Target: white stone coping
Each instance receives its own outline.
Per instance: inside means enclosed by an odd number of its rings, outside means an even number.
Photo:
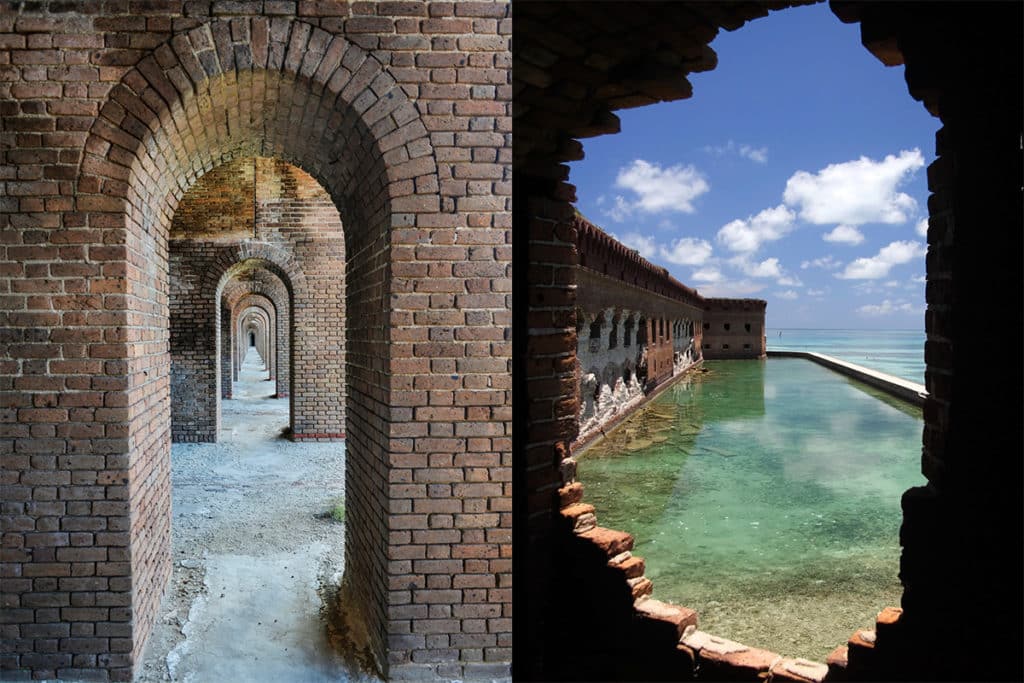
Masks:
[[[893,396],[922,407],[928,394],[925,386],[908,380],[819,353],[805,351],[767,350],[767,357],[798,357],[810,360],[839,373],[853,378],[880,389]]]

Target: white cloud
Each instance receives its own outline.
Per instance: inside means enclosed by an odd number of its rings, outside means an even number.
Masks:
[[[838,261],[836,261],[830,254],[813,260],[806,260],[801,263],[801,269],[816,268],[821,268],[827,270],[835,269],[843,265]]]
[[[663,169],[659,164],[638,159],[619,170],[615,183],[616,187],[629,190],[636,194],[636,199],[632,202],[621,196],[616,196],[615,214],[609,213],[616,220],[622,220],[635,210],[650,213],[673,211],[691,213],[695,211],[692,201],[709,190],[710,185],[701,173],[692,165],[685,166],[678,164]]]
[[[779,259],[772,257],[759,262],[751,262],[746,255],[740,255],[729,260],[730,264],[736,267],[750,277],[769,278],[774,278],[781,277],[783,272],[779,264]]]
[[[629,247],[638,251],[640,255],[647,259],[654,257],[658,250],[658,246],[653,237],[633,232],[625,234],[621,239],[613,234],[611,236]]]
[[[713,146],[708,145],[704,147],[704,151],[715,156],[721,156],[734,153],[740,156],[760,164],[767,164],[768,154],[767,147],[762,147],[756,148],[746,144],[738,145],[731,139],[725,145]]]
[[[808,296],[815,297],[822,297],[827,293],[827,289],[808,289],[806,292]]]
[[[798,299],[799,295],[796,291],[792,290],[788,290],[780,292],[775,292],[774,296],[781,299],[789,300],[793,300]]]
[[[732,251],[753,253],[765,242],[778,240],[787,234],[793,227],[796,215],[782,204],[776,207],[763,210],[754,216],[749,216],[744,220],[738,219],[726,224],[717,232],[717,241]]]
[[[759,262],[751,261],[748,254],[740,254],[728,260],[729,264],[741,271],[744,275],[754,278],[774,278],[779,286],[802,286],[802,282],[797,278],[786,271],[781,265],[778,258],[772,257]]]
[[[699,281],[711,283],[720,282],[723,278],[723,276],[719,269],[712,267],[707,267],[694,271],[691,275],[691,279],[695,281]]]
[[[898,187],[925,165],[920,149],[902,150],[898,156],[888,155],[880,162],[862,156],[856,160],[830,165],[814,174],[803,171],[796,172],[787,182],[783,197],[786,204],[799,207],[800,218],[815,224],[840,224],[856,226],[868,223],[900,224],[905,222],[916,210],[917,205],[914,199],[905,193],[896,191]]]
[[[886,298],[881,304],[873,305],[863,305],[856,310],[863,315],[872,316],[880,316],[901,313],[918,313],[921,311],[910,303],[903,301],[898,301],[894,302]]]
[[[633,212],[632,206],[627,202],[623,196],[617,195],[614,199],[614,205],[608,209],[602,209],[602,213],[617,222],[622,222],[628,218]]]
[[[923,275],[919,276],[912,277],[910,282],[913,283],[925,284],[927,280],[926,281],[926,276]]]
[[[739,149],[740,155],[760,164],[767,163],[767,147],[753,148],[747,145],[741,145]]]
[[[712,253],[712,247],[707,241],[691,238],[680,238],[673,241],[669,247],[661,246],[660,251],[661,257],[668,262],[678,265],[686,265],[699,266],[704,264],[710,257]]]
[[[847,279],[879,279],[887,276],[893,266],[909,262],[914,259],[924,257],[927,251],[920,242],[900,241],[895,241],[884,247],[873,257],[859,258],[849,263],[841,273],[836,274],[836,278]]]
[[[864,240],[864,236],[856,227],[848,225],[839,225],[831,231],[823,234],[822,239],[826,241],[854,245],[861,244]]]
[[[928,226],[928,218],[926,217],[918,221],[915,228],[918,235],[923,238],[927,238]]]
[[[730,281],[716,282],[700,288],[700,293],[706,297],[746,297],[757,293],[764,289],[765,285],[748,280],[741,280],[739,281]]]
[[[894,288],[900,286],[900,282],[896,280],[891,280],[884,283],[884,286],[888,288]]]

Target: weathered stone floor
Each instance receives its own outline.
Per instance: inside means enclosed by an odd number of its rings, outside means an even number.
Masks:
[[[220,443],[172,445],[174,575],[136,681],[285,681],[294,682],[376,680],[335,653],[328,639],[326,612],[344,565],[344,525],[321,516],[344,496],[344,443],[293,443],[280,436],[288,424],[288,399],[272,399],[274,388],[255,349],[250,349],[234,389],[235,399],[223,401]]]

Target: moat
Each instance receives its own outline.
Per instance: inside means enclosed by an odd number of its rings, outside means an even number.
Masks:
[[[772,359],[768,361],[707,361],[702,371],[682,380],[581,455],[578,473],[601,526],[628,531],[636,537],[635,554],[645,558],[655,598],[698,610],[702,630],[756,647],[821,661],[857,628],[871,628],[881,607],[900,604],[899,557],[900,496],[908,487],[923,484],[919,469],[922,422],[921,411],[802,359]]]

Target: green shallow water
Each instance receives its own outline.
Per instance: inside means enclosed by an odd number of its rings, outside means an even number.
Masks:
[[[773,359],[766,361],[714,361],[705,363],[707,371],[672,387],[579,458],[579,478],[585,486],[585,501],[595,506],[600,526],[629,531],[636,538],[635,554],[645,558],[655,597],[698,610],[701,629],[753,646],[821,661],[856,629],[873,626],[875,614],[885,605],[899,605],[901,590],[898,579],[900,496],[907,488],[925,483],[919,471],[922,425],[921,410],[889,398],[803,359]]]

